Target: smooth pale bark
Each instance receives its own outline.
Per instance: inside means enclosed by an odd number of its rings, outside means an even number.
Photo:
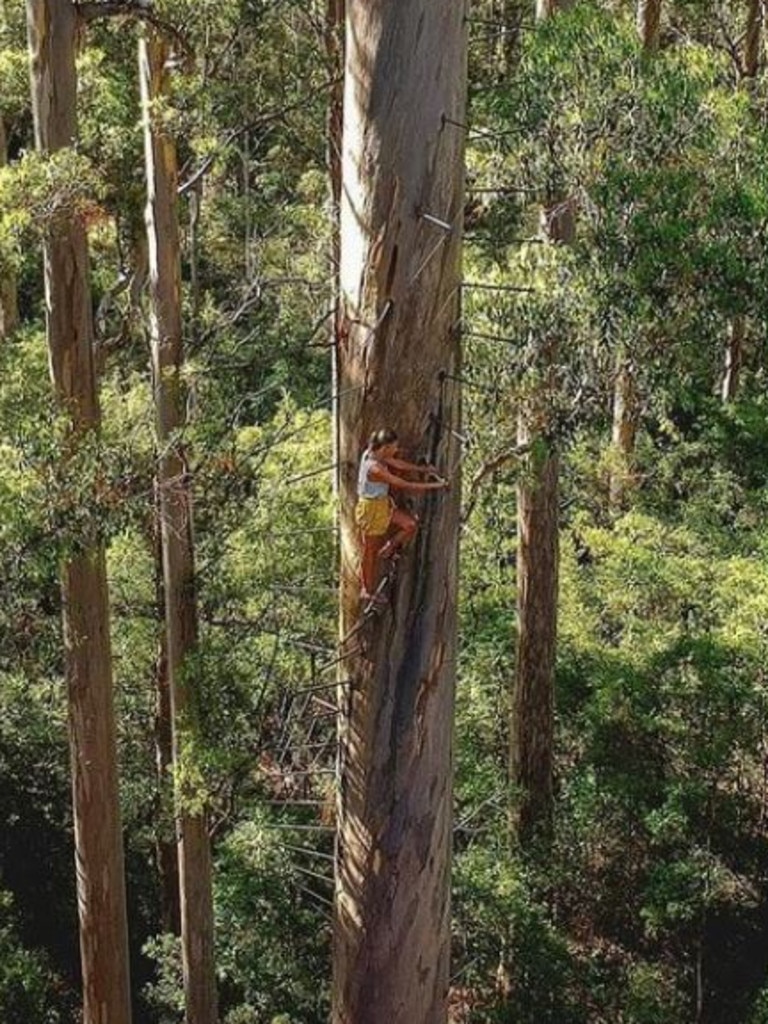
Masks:
[[[736,397],[738,390],[744,355],[745,329],[745,319],[743,315],[734,315],[729,324],[725,352],[724,370],[721,385],[721,398],[724,403],[732,402]]]
[[[66,670],[68,686],[76,866],[83,987],[83,1019],[86,1024],[129,1024],[131,1019],[126,908],[121,823],[118,792],[108,600],[104,550],[99,540],[80,541],[62,571]],[[100,417],[93,363],[93,327],[86,234],[82,222],[63,218],[47,230],[44,243],[46,319],[51,374],[56,397],[70,421],[69,453],[98,429]],[[75,50],[76,16],[73,5],[49,0],[28,0],[27,8],[36,145],[46,155],[73,144],[77,137]]]
[[[347,0],[341,259],[342,326],[338,345],[340,400],[340,486],[342,549],[341,622],[344,686],[340,727],[340,783],[334,931],[334,1024],[444,1024],[449,983],[453,717],[455,678],[457,560],[459,486],[417,499],[421,530],[401,558],[388,591],[389,607],[361,621],[358,574],[358,541],[354,518],[357,466],[366,438],[373,429],[391,424],[410,455],[426,454],[448,473],[457,469],[458,447],[449,428],[460,429],[458,388],[442,374],[456,374],[459,364],[460,241],[463,212],[463,132],[445,123],[444,116],[463,123],[465,115],[466,43],[463,6],[438,0]],[[426,214],[451,225],[449,231],[425,219]]]
[[[637,393],[636,373],[634,363],[623,347],[617,356],[616,373],[614,381],[613,405],[612,441],[615,463],[611,469],[609,495],[611,507],[617,509],[622,506],[633,480],[633,468],[639,413],[639,397]]]
[[[206,813],[201,794],[184,788],[187,748],[199,732],[194,660],[198,639],[191,487],[181,434],[185,424],[185,400],[182,376],[183,368],[180,253],[177,201],[177,161],[174,140],[162,131],[153,115],[153,105],[167,94],[167,48],[161,36],[150,27],[140,44],[140,71],[148,196],[146,217],[149,246],[150,299],[150,328],[158,458],[158,479],[167,643],[167,663],[173,730],[173,760],[177,777],[176,808],[183,965],[187,1024],[214,1024],[218,1017],[215,979],[211,856]]]
[[[333,466],[337,466],[339,461],[339,441],[338,388],[338,355],[336,342],[341,333],[341,304],[339,300],[339,286],[341,254],[340,211],[342,188],[343,97],[345,0],[327,0],[325,30],[325,45],[331,79],[336,82],[329,92],[326,128],[327,161],[331,206],[331,240],[329,255],[332,300],[330,331],[331,357],[332,427]],[[333,471],[334,496],[338,498],[338,473]]]
[[[511,832],[518,842],[525,844],[537,833],[548,830],[552,814],[554,709],[554,676],[557,630],[559,543],[559,460],[551,434],[554,428],[552,413],[554,379],[561,339],[549,338],[541,355],[542,383],[539,392],[525,401],[518,417],[518,445],[532,449],[518,480],[517,635],[510,730]],[[551,244],[570,245],[576,232],[573,208],[566,196],[556,196],[548,200],[541,213],[542,236]],[[543,20],[572,5],[554,0],[538,0],[537,19]]]
[[[637,30],[643,50],[648,53],[658,49],[660,34],[661,6],[661,0],[638,0],[636,22]]]
[[[0,279],[0,341],[9,337],[15,329],[18,323],[18,304],[17,283],[15,275],[10,268],[6,268]],[[6,166],[8,161],[7,140],[6,129],[4,119],[0,115],[0,168]]]

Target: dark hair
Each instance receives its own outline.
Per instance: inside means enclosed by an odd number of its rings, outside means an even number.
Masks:
[[[369,440],[369,448],[374,451],[386,445],[394,443],[398,440],[398,435],[394,430],[387,428],[383,428],[371,433]]]

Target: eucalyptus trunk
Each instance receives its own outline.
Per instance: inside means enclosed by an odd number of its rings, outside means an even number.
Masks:
[[[457,538],[459,518],[458,447],[451,430],[459,430],[459,397],[455,378],[460,364],[458,332],[461,230],[464,204],[463,132],[444,120],[465,121],[466,42],[463,5],[436,0],[347,0],[343,175],[341,210],[341,321],[338,342],[340,447],[342,700],[334,938],[334,1024],[445,1024],[449,983],[453,728],[456,649]],[[420,530],[403,554],[386,590],[388,605],[378,613],[365,615],[359,601],[358,540],[354,519],[358,460],[370,431],[389,424],[399,432],[401,445],[413,456],[425,454],[455,480],[452,491],[431,493],[419,500]]]
[[[747,0],[747,19],[744,40],[744,50],[743,71],[746,78],[753,79],[758,75],[761,61],[761,43],[764,30],[764,24],[766,16],[766,0]]]
[[[723,403],[731,403],[737,396],[744,357],[745,331],[745,319],[743,315],[737,314],[732,317],[729,324],[726,342],[723,375],[721,385],[721,396]]]
[[[9,337],[14,331],[18,324],[18,294],[16,277],[11,267],[3,269],[0,281],[0,341]],[[6,127],[2,115],[0,115],[0,168],[5,167],[8,161],[8,153]]]
[[[121,820],[119,803],[108,598],[104,549],[96,525],[91,525],[85,535],[71,538],[71,552],[62,568],[63,614],[73,792],[73,811],[82,975],[84,1024],[129,1024],[131,1018],[126,905]],[[69,434],[62,459],[66,461],[98,434],[100,415],[93,361],[93,329],[87,239],[82,221],[64,214],[46,228],[44,243],[46,326],[52,382],[57,402],[68,420]],[[47,156],[77,143],[75,44],[77,26],[75,5],[54,0],[27,0],[27,15],[36,145]]]
[[[658,48],[660,36],[661,0],[638,0],[636,22],[638,35],[644,52],[652,52]]]
[[[541,354],[542,382],[538,392],[523,402],[518,421],[518,444],[529,453],[518,481],[517,636],[510,734],[511,831],[518,842],[526,843],[537,833],[548,830],[552,812],[554,708],[554,675],[557,629],[559,542],[559,461],[554,434],[553,404],[556,368],[559,356],[559,340],[547,338]],[[549,244],[570,245],[575,237],[573,206],[565,195],[552,195],[541,212],[542,235]],[[538,0],[537,20],[545,20],[571,5],[554,0]]]
[[[609,499],[612,508],[619,509],[625,504],[633,479],[633,467],[638,426],[639,406],[635,363],[627,346],[621,346],[616,359],[612,417],[612,433],[613,465],[610,472]],[[649,57],[658,49],[660,33],[661,0],[638,0],[636,23],[638,36],[644,54]]]
[[[186,410],[183,380],[180,249],[177,201],[177,161],[175,144],[155,112],[168,97],[168,48],[161,35],[150,27],[140,44],[140,70],[148,196],[146,215],[149,243],[150,327],[158,460],[158,481],[167,640],[167,666],[171,706],[173,759],[176,782],[176,811],[183,968],[187,1024],[214,1024],[218,1017],[215,978],[211,855],[204,796],[187,782],[199,732],[196,655],[198,631],[194,560],[193,519],[190,476],[183,444]]]

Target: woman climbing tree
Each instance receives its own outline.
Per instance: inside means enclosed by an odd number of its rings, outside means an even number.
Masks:
[[[418,518],[401,508],[396,507],[390,495],[390,489],[416,492],[448,488],[448,484],[431,465],[418,465],[397,458],[397,433],[389,429],[380,429],[372,434],[360,463],[358,483],[358,498],[355,517],[361,532],[362,551],[361,560],[361,599],[374,602],[382,600],[382,596],[377,594],[377,560],[396,557],[399,551],[414,535],[418,527]],[[393,473],[393,469],[399,472],[411,472],[434,476],[437,480],[422,482],[407,480]],[[385,537],[393,526],[398,531],[385,543]]]

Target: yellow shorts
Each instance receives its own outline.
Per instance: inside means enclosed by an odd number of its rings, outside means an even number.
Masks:
[[[393,507],[391,499],[387,496],[382,497],[368,498],[362,497],[358,499],[355,511],[355,519],[363,534],[371,536],[383,536],[389,528],[392,517]]]

